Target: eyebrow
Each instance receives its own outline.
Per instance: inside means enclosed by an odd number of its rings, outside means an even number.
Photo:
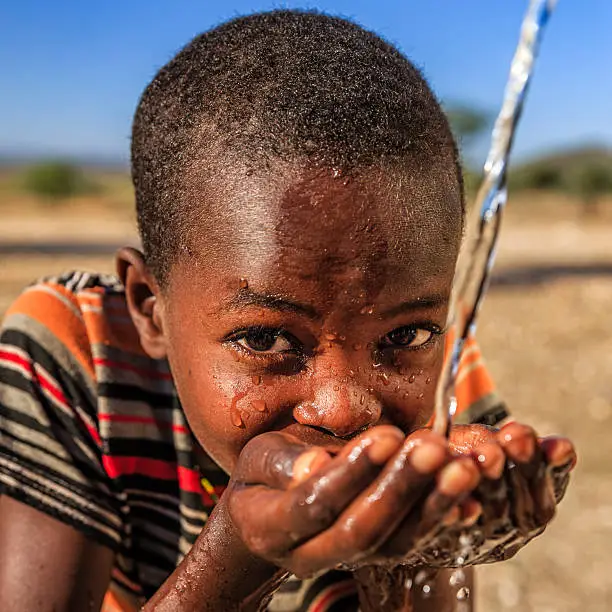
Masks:
[[[236,310],[249,306],[256,306],[278,311],[304,315],[311,319],[320,319],[321,315],[313,306],[297,302],[281,295],[260,294],[249,289],[242,289],[236,294],[223,304],[227,310]],[[449,300],[447,296],[436,294],[407,301],[380,313],[379,317],[387,319],[410,311],[435,308],[442,306]]]
[[[284,296],[263,294],[257,293],[249,289],[242,289],[230,299],[223,305],[229,310],[236,310],[248,306],[256,306],[263,307],[281,312],[287,312],[304,315],[312,319],[321,319],[321,315],[313,306],[296,302]]]
[[[392,308],[380,313],[381,318],[388,319],[404,313],[416,310],[429,309],[440,307],[444,305],[448,302],[448,297],[440,294],[435,294],[429,296],[421,297],[404,302]]]

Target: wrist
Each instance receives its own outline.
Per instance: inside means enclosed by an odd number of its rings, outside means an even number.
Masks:
[[[210,516],[205,526],[191,549],[177,568],[142,610],[147,610],[179,612],[183,610],[213,611],[222,610],[257,610],[286,577],[286,572],[273,564],[252,554],[241,540],[230,518],[222,499]]]

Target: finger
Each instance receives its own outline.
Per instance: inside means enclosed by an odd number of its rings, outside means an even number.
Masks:
[[[391,536],[383,549],[389,554],[397,554],[406,553],[418,541],[429,536],[433,532],[453,524],[459,524],[468,516],[463,515],[461,504],[479,483],[480,475],[477,467],[470,458],[456,458],[449,462],[440,472],[437,479],[437,485],[424,501],[422,507],[416,509],[416,514],[408,516]],[[467,512],[471,513],[474,508],[467,507]]]
[[[574,446],[570,440],[564,437],[556,436],[549,436],[539,439],[540,446],[546,458],[547,463],[552,467],[568,467],[568,470],[572,470],[575,466],[577,461],[577,456]]]
[[[540,439],[540,444],[549,466],[553,487],[555,502],[559,503],[563,498],[569,482],[570,473],[574,468],[577,462],[577,457],[575,449],[571,441],[566,438],[553,436]]]
[[[259,484],[275,489],[283,490],[289,488],[293,475],[294,465],[299,456],[313,448],[293,436],[278,432],[268,432],[255,437],[246,444],[242,451],[238,462],[232,476],[232,480],[236,483],[253,485]]]
[[[501,444],[509,460],[507,475],[511,493],[512,511],[518,527],[524,533],[530,533],[548,523],[554,515],[556,506],[554,497],[554,493],[544,454],[539,444],[534,430],[528,426],[517,423],[511,423],[500,430]]]
[[[342,449],[341,453],[321,466],[316,473],[301,482],[291,482],[289,489],[283,492],[264,486],[249,486],[235,489],[230,498],[230,512],[235,522],[239,527],[244,540],[253,552],[267,558],[277,557],[302,540],[313,535],[330,526],[346,506],[373,481],[380,471],[382,466],[402,445],[404,438],[402,432],[395,428],[386,426],[375,428],[365,433]]]
[[[411,437],[398,453],[389,461],[380,475],[341,515],[332,527],[293,550],[290,556],[291,569],[301,577],[325,567],[331,567],[340,563],[349,563],[364,557],[386,539],[425,491],[434,481],[434,475],[449,459],[447,445],[442,437],[432,432],[421,432],[416,436]]]
[[[497,441],[487,442],[478,446],[473,450],[472,455],[482,474],[482,478],[474,495],[476,500],[480,503],[482,519],[481,524],[486,535],[494,539],[507,532],[509,521],[509,504],[507,484],[504,472],[506,465],[506,455]]]
[[[496,430],[485,425],[475,424],[471,425],[458,425],[451,428],[448,442],[452,452],[456,454],[465,454],[469,455],[475,447],[487,442],[496,442]]]
[[[506,460],[505,453],[496,441],[489,441],[477,446],[472,452],[472,456],[475,460],[484,478],[492,480],[498,480],[501,476],[503,472]]]

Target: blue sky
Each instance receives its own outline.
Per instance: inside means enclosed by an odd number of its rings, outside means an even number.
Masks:
[[[0,22],[0,153],[127,158],[131,118],[140,93],[157,70],[194,35],[224,20],[240,14],[278,7],[316,8],[355,19],[399,46],[425,73],[441,100],[464,102],[497,112],[527,0],[330,0],[291,2],[255,0],[121,0],[75,1],[22,0],[4,5]],[[548,29],[516,145],[517,156],[525,158],[560,147],[588,144],[612,144],[612,6],[611,0],[560,0]]]

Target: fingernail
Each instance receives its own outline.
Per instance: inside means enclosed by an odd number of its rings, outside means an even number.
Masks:
[[[298,456],[294,463],[292,478],[292,483],[295,485],[307,480],[311,475],[315,473],[331,460],[331,458],[322,448],[315,448],[305,452]]]
[[[432,472],[439,468],[445,458],[446,454],[445,448],[437,444],[424,442],[415,447],[410,454],[410,461],[413,467],[419,472],[424,474]]]
[[[387,462],[400,448],[404,439],[398,435],[386,435],[375,437],[370,445],[366,449],[367,454],[371,462],[376,465],[381,465]]]
[[[441,493],[450,497],[454,497],[472,490],[478,482],[479,478],[479,473],[474,469],[469,467],[464,460],[455,460],[441,470],[438,486],[438,489]]]

